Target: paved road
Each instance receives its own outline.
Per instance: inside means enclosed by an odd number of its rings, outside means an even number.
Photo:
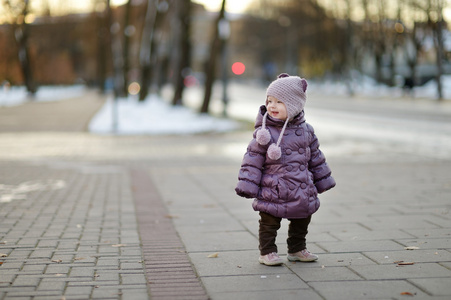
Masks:
[[[400,142],[342,133],[339,137],[321,128],[321,107],[312,120],[337,182],[337,187],[323,195],[321,209],[314,216],[308,237],[308,248],[321,256],[316,263],[287,263],[279,267],[268,267],[258,264],[257,236],[258,216],[251,208],[249,201],[236,196],[233,190],[240,161],[251,135],[251,131],[191,136],[97,136],[84,132],[29,131],[17,127],[0,133],[0,251],[0,299],[218,299],[449,299],[451,295],[451,174],[451,159],[446,155],[429,155],[430,151],[419,151]],[[284,258],[287,226],[285,221],[278,237],[279,250]],[[436,110],[439,115],[446,111],[445,106]],[[29,117],[19,113],[14,118]]]

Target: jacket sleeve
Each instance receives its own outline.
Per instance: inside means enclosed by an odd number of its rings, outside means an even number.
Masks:
[[[318,193],[322,193],[334,187],[336,183],[334,179],[331,175],[331,170],[326,161],[324,154],[320,151],[319,146],[319,142],[312,129],[312,141],[310,144],[311,155],[309,163],[309,169],[313,175],[314,183]]]
[[[260,184],[262,175],[262,168],[264,164],[266,156],[266,148],[258,144],[254,137],[250,143],[244,156],[238,176],[238,182],[235,190],[237,194],[242,197],[249,198],[257,198],[260,188]]]

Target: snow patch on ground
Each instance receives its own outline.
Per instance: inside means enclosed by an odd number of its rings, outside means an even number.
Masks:
[[[155,95],[151,95],[145,101],[140,102],[132,97],[126,98],[120,98],[116,101],[109,99],[104,106],[91,121],[89,126],[89,130],[94,133],[103,134],[150,134],[154,135],[161,134],[191,134],[207,132],[223,132],[235,130],[239,128],[239,123],[233,120],[217,118],[206,114],[200,114],[184,106],[173,106],[167,103]]]

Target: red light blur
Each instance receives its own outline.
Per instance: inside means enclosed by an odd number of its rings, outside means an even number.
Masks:
[[[235,62],[234,64],[233,62],[232,68],[232,72],[236,75],[240,75],[244,73],[245,71],[245,65],[243,63],[239,62]]]

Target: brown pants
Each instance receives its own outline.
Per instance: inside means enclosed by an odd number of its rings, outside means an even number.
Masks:
[[[277,231],[280,227],[282,218],[275,217],[269,214],[260,211],[259,232],[259,249],[262,256],[273,252],[277,252],[277,248],[276,241]],[[290,222],[288,232],[288,237],[287,241],[288,247],[288,253],[294,253],[306,249],[306,236],[308,232],[308,226],[311,220],[311,216],[301,219],[288,219]]]

